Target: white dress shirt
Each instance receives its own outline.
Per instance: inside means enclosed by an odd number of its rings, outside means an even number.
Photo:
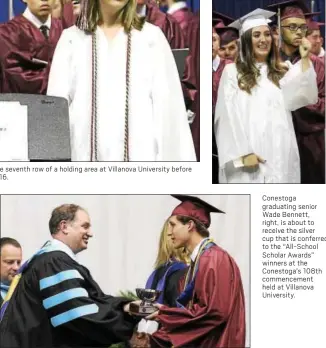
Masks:
[[[59,250],[65,253],[69,256],[74,260],[77,261],[76,255],[73,252],[68,245],[67,245],[61,241],[56,239],[52,239],[51,241],[50,239],[50,245],[54,247],[57,250]]]
[[[172,14],[177,11],[184,8],[187,8],[187,3],[183,1],[179,2],[178,2],[171,5],[167,12],[168,14]]]
[[[220,64],[221,59],[217,54],[216,57],[214,59],[212,65],[213,63],[213,70],[216,72]]]
[[[139,7],[137,7],[137,14],[142,18],[146,17],[146,9],[147,9],[145,4],[143,5],[142,5]]]
[[[194,263],[198,255],[199,251],[201,247],[209,238],[205,238],[196,246],[191,255],[191,259]]]
[[[325,55],[325,51],[323,47],[321,47],[320,54],[319,52],[318,57],[324,57]]]
[[[29,9],[28,6],[22,15],[31,22],[39,29],[42,27],[40,26],[46,26],[50,31],[51,25],[51,15],[49,15],[47,19],[44,23],[39,20]]]

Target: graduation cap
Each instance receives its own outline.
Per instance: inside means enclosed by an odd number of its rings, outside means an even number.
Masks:
[[[234,18],[232,18],[224,14],[217,12],[213,12],[212,17],[213,27],[221,23],[224,26],[222,27],[227,26],[233,22],[234,20]]]
[[[230,27],[222,27],[214,29],[219,36],[220,38],[220,45],[221,47],[226,45],[235,40],[239,39],[239,33],[237,29]]]
[[[230,24],[229,26],[239,30],[240,36],[241,36],[247,31],[253,28],[264,25],[269,25],[271,22],[270,18],[274,16],[276,12],[273,12],[265,10],[259,8],[245,15],[239,19]]]
[[[225,213],[199,198],[197,197],[186,195],[174,194],[170,195],[182,202],[172,211],[171,216],[178,215],[188,217],[193,219],[201,223],[207,228],[209,227],[211,222],[210,213]]]
[[[224,25],[223,20],[219,18],[214,18],[213,16],[212,21],[212,28],[217,29],[215,28],[224,27]]]
[[[313,12],[309,13],[305,13],[306,23],[307,21],[308,30],[314,31],[315,30],[320,30],[320,26],[324,26],[325,24],[326,23],[321,23],[313,20],[313,17],[317,15],[321,14],[321,12]]]
[[[269,18],[273,17],[275,14],[275,12],[267,11],[259,8],[245,15],[239,19],[230,24],[229,27],[232,27],[238,30],[239,32],[240,37],[246,32],[251,29],[260,26],[265,25],[269,25],[271,21]],[[240,57],[241,61],[244,61],[243,57],[241,39],[240,41],[240,50],[239,48]]]
[[[304,14],[307,21],[308,23],[308,21],[312,21],[314,16],[320,15],[322,13],[320,12],[309,12],[311,13],[306,13]]]
[[[279,3],[269,5],[267,8],[278,13],[279,19],[281,21],[288,18],[300,18],[305,19],[305,17],[304,13],[308,13],[309,9],[303,0],[289,0],[291,1],[287,1]]]
[[[231,28],[227,26],[234,21],[234,19],[218,12],[213,12],[212,21],[213,27],[220,38],[220,46],[222,46],[226,45],[231,42],[238,39],[239,37],[238,31],[234,28]]]
[[[271,19],[271,23],[270,21],[269,26],[273,29],[274,29],[278,27],[278,20],[276,15]]]
[[[316,30],[320,30],[321,25],[322,26],[325,26],[325,23],[318,22],[312,21],[311,21],[307,23],[308,30],[312,31]]]

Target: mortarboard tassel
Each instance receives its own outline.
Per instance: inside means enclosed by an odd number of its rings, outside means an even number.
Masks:
[[[240,58],[241,62],[244,62],[244,59],[242,50],[241,37],[239,40],[239,44]]]
[[[11,20],[14,16],[14,11],[13,0],[9,0],[9,14],[8,12],[9,16],[9,20]]]
[[[277,15],[278,19],[278,23],[279,37],[279,43],[278,45],[280,50],[282,45],[282,40],[281,25],[281,9],[279,6],[278,10],[278,14]]]
[[[243,32],[242,27],[244,20],[242,21],[240,18],[240,25],[241,25],[239,33],[239,47],[240,61],[243,62],[244,62],[244,58],[242,50],[242,38]]]

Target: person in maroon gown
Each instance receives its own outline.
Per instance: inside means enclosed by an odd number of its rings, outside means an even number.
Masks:
[[[175,19],[171,16],[161,11],[157,4],[155,0],[137,0],[137,11],[140,16],[146,17],[146,21],[161,28],[167,39],[172,49],[185,48],[185,42],[183,34],[181,28]]]
[[[188,118],[192,119],[194,114],[198,116],[196,120],[196,116],[191,126],[191,128],[198,162],[200,160],[199,107],[199,51],[199,15],[194,17],[190,22],[187,34],[184,35],[179,24],[172,16],[161,11],[158,5],[158,1],[150,0],[137,0],[137,11],[140,16],[146,17],[146,21],[161,28],[167,39],[172,49],[176,49],[185,48],[188,37],[190,42],[189,49],[189,54],[186,61],[185,71],[181,82],[183,91],[186,108],[188,112]]]
[[[63,5],[63,1],[65,0],[54,0],[52,7],[52,9],[51,14],[53,18],[60,18],[61,16]]]
[[[171,229],[170,233],[175,248],[186,248],[190,251],[192,263],[182,284],[182,291],[177,300],[178,308],[173,308],[163,305],[157,305],[159,312],[153,315],[163,326],[150,337],[151,347],[173,347],[238,348],[245,348],[245,308],[244,293],[239,269],[233,258],[224,250],[215,244],[209,237],[210,213],[223,213],[223,212],[198,198],[184,195],[171,195],[182,202],[173,211],[169,219]]]
[[[322,12],[317,12],[315,13],[311,13],[305,14],[307,24],[308,28],[306,33],[306,37],[310,42],[312,44],[311,53],[318,57],[324,62],[325,56],[325,52],[322,46],[323,44],[323,38],[321,34],[321,27],[325,26],[325,23],[317,22],[313,20],[314,15],[318,15]]]
[[[235,61],[238,55],[239,51],[239,47],[238,43],[239,37],[239,33],[237,29],[227,26],[234,22],[234,19],[221,13],[213,12],[213,20],[217,21],[215,27],[216,32],[220,38],[220,45],[218,53],[221,58],[230,60]]]
[[[218,153],[217,146],[214,129],[213,127],[214,123],[216,102],[217,102],[218,90],[219,83],[225,66],[233,61],[221,58],[220,58],[218,54],[220,46],[220,42],[224,43],[227,42],[227,39],[231,40],[233,39],[232,35],[228,36],[227,35],[222,38],[217,34],[218,28],[224,28],[225,26],[222,18],[219,14],[213,13],[213,22],[212,45],[212,84],[213,82],[212,91],[212,184],[219,184],[218,177],[219,164],[218,161]]]
[[[293,120],[296,133],[300,157],[301,177],[301,183],[306,184],[325,184],[325,65],[321,60],[313,55],[310,58],[316,72],[318,89],[318,100],[317,104],[302,108],[293,112]],[[296,0],[268,6],[269,9],[276,12],[280,9],[280,18],[282,30],[281,34],[282,40],[281,55],[284,61],[288,60],[294,63],[300,60],[299,48],[302,38],[306,35],[307,29],[306,19],[304,14],[310,11],[302,1]]]
[[[49,70],[56,45],[64,28],[62,21],[58,19],[51,18],[51,13],[54,0],[27,0],[27,7],[24,13],[15,17],[8,22],[0,25],[0,93],[16,93],[39,94],[46,94]]]
[[[188,112],[188,119],[192,119],[191,125],[191,129],[196,153],[197,161],[200,161],[200,16],[198,11],[190,21],[188,27],[186,39],[190,43],[189,48],[189,54],[186,59],[185,71],[182,80],[182,85],[186,108]]]
[[[167,13],[171,15],[179,24],[185,36],[186,37],[187,37],[188,27],[189,23],[192,19],[194,15],[189,9],[186,2],[182,0],[167,0],[164,2],[168,5],[168,9]],[[185,41],[188,48],[189,43],[190,42]]]
[[[239,46],[238,42],[239,36],[238,30],[233,28],[227,27],[220,27],[215,29],[220,38],[220,46],[219,51],[218,53],[221,58],[230,60],[235,61],[239,53]]]
[[[64,28],[68,28],[74,25],[75,24],[77,19],[80,12],[80,0],[55,0],[55,5],[52,11],[52,16],[53,18],[57,18],[61,20]]]

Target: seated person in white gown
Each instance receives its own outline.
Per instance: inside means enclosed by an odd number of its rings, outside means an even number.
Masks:
[[[69,110],[72,156],[72,161],[196,161],[193,142],[189,126],[178,72],[171,49],[161,30],[139,18],[136,12],[136,0],[99,0],[95,2],[91,0],[82,0],[80,17],[76,25],[64,31],[56,48],[51,69],[47,94],[67,98],[69,105]]]
[[[300,161],[291,112],[309,104],[317,103],[318,94],[315,71],[309,59],[310,42],[303,38],[300,49],[301,60],[293,66],[290,62],[282,63],[279,58],[278,51],[272,36],[268,18],[272,17],[275,13],[258,9],[230,25],[240,30],[240,38],[241,42],[240,55],[235,63],[227,65],[224,70],[220,82],[216,106],[214,126],[219,152],[220,167],[219,172],[219,183],[300,183]]]

